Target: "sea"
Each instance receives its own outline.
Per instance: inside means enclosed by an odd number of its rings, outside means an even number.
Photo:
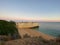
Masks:
[[[56,37],[60,36],[60,22],[39,22],[39,28],[37,28],[37,30],[43,33]]]

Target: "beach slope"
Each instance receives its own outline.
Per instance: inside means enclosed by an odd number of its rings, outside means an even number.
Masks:
[[[26,34],[32,37],[40,37],[40,36],[45,39],[47,40],[56,39],[54,37],[43,33],[36,30],[28,29],[20,29],[18,28],[19,35],[23,38],[24,35]]]

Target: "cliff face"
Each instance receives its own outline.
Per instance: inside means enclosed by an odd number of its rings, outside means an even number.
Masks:
[[[37,23],[32,22],[34,23],[31,22],[21,22],[23,23],[19,22],[21,23],[16,23],[16,26],[19,28],[27,28],[25,29],[35,28],[39,27],[39,24]]]

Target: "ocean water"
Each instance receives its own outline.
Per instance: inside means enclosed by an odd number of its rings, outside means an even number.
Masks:
[[[39,25],[38,31],[39,31],[49,35],[56,37],[58,37],[59,34],[60,36],[60,22],[43,22],[39,23]]]

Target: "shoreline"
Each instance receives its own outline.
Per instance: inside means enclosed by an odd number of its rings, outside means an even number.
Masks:
[[[21,37],[23,38],[24,35],[27,34],[32,37],[40,37],[40,35],[43,39],[50,40],[54,40],[56,38],[47,34],[45,34],[41,32],[31,29],[22,29],[18,28],[18,32]]]

